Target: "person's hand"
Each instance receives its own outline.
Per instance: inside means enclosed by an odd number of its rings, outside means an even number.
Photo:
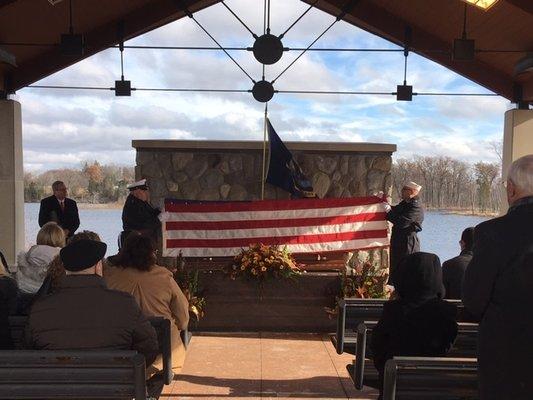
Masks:
[[[162,212],[158,215],[158,219],[162,222],[169,221],[171,216],[171,214],[170,213],[165,211],[166,212]]]

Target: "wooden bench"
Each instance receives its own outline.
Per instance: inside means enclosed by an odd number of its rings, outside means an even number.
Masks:
[[[383,304],[389,300],[383,299],[344,298],[340,300],[338,305],[337,326],[335,335],[330,338],[338,354],[346,353],[355,354],[356,348],[356,330],[358,325],[365,320],[379,320],[382,314]],[[460,300],[446,300],[457,306],[458,310],[458,321],[468,321],[470,320]]]
[[[435,358],[413,357],[396,357],[387,361],[385,368],[383,394],[383,400],[408,399],[434,399],[441,400],[478,399],[477,358]]]
[[[339,301],[338,305],[337,324],[335,336],[331,336],[331,340],[338,354],[346,353],[355,354],[355,349],[356,337],[355,330],[358,324],[366,320],[373,320],[377,319],[381,316],[383,304],[388,300],[384,299],[371,299],[349,298],[344,298]]]
[[[366,321],[358,325],[357,330],[356,356],[353,366],[348,368],[356,389],[362,390],[364,384],[373,387],[378,387],[378,373],[373,364],[369,338],[373,329],[376,325],[378,321]],[[474,323],[464,323],[458,323],[458,333],[454,344],[445,358],[452,357],[460,358],[469,357],[477,358],[477,348],[478,324]]]
[[[36,350],[2,350],[0,354],[0,398],[4,400],[17,399],[127,399],[146,400],[145,361],[143,356],[134,351],[58,351]]]
[[[172,369],[172,360],[171,356],[172,352],[171,345],[171,330],[170,321],[162,317],[150,317],[149,320],[156,331],[158,339],[159,350],[162,356],[164,382],[167,386],[172,382],[174,375]],[[28,316],[10,316],[9,320],[11,336],[15,349],[24,349],[24,337]],[[183,341],[186,347],[190,341],[191,336],[188,330],[185,330],[180,332]]]

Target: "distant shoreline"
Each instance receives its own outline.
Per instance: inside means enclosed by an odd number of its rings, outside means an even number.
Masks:
[[[474,212],[473,213],[471,209],[428,209],[428,211],[437,212],[449,215],[475,216],[478,217],[496,217],[500,215],[500,213],[496,212],[482,212],[478,210],[474,210]]]
[[[427,211],[436,212],[452,215],[472,216],[483,217],[496,217],[500,215],[499,213],[495,212],[482,212],[475,209],[473,213],[471,209],[432,209],[428,208]],[[116,202],[112,203],[84,203],[78,202],[78,208],[81,209],[95,210],[99,209],[104,210],[111,210],[122,209],[124,204]],[[28,202],[27,204],[33,204]]]
[[[96,204],[90,203],[83,203],[77,202],[78,208],[81,209],[122,209],[124,204],[122,203],[94,203]],[[36,202],[37,203],[26,202],[25,204],[40,204]]]

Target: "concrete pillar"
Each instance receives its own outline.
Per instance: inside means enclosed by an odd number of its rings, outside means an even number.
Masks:
[[[0,249],[4,254],[9,265],[14,265],[17,253],[25,248],[24,222],[24,196],[23,173],[22,133],[21,112],[21,106],[19,102],[12,100],[0,100],[0,226]]]
[[[527,110],[513,109],[505,113],[504,133],[503,156],[503,177],[505,181],[511,162],[527,154],[533,154],[533,110]]]

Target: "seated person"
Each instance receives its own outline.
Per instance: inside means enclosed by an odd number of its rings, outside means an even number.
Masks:
[[[443,293],[441,269],[439,258],[435,254],[418,252],[407,256],[399,264],[395,291],[397,298],[384,304],[382,317],[372,332],[371,339],[371,347],[374,358],[374,364],[379,373],[380,393],[382,390],[385,362],[395,356],[425,356],[430,357],[443,356],[449,350],[457,335],[456,306],[441,299]]]
[[[9,315],[16,314],[18,291],[16,282],[9,274],[7,268],[7,264],[4,264],[5,260],[2,254],[0,252],[0,331],[0,350],[12,349],[13,345],[9,328]]]
[[[131,295],[108,289],[102,277],[102,262],[107,246],[101,242],[89,240],[80,240],[70,244],[61,250],[60,257],[67,273],[60,282],[57,292],[39,299],[34,304],[31,310],[26,331],[26,341],[29,348],[50,350],[77,349],[135,350],[144,355],[147,366],[152,363],[158,352],[158,346],[156,332],[139,308]]]
[[[446,294],[445,298],[450,299],[462,299],[462,287],[466,268],[472,259],[473,255],[472,249],[473,245],[474,231],[474,227],[468,227],[462,233],[460,243],[461,252],[460,255],[444,262],[442,268],[443,282]]]
[[[59,253],[50,263],[48,266],[47,273],[42,285],[35,297],[37,298],[41,296],[55,292],[58,287],[61,280],[66,274],[63,264],[59,255]],[[75,234],[69,238],[68,243],[72,243],[79,240],[86,239],[101,242],[101,240],[98,234],[94,232],[86,230],[84,230]],[[106,260],[102,260],[103,269],[105,272],[106,266]]]
[[[15,276],[21,293],[31,295],[37,293],[45,278],[49,263],[58,255],[61,248],[65,246],[65,235],[63,230],[56,222],[47,222],[39,231],[37,235],[37,244],[31,247],[27,252],[23,252],[19,254],[17,259],[18,269]]]
[[[134,296],[146,316],[160,316],[171,320],[172,368],[175,373],[179,373],[183,367],[186,351],[178,331],[185,329],[188,325],[189,318],[188,309],[188,302],[182,291],[173,278],[173,274],[167,269],[156,264],[157,260],[155,247],[151,238],[133,232],[127,238],[123,247],[113,261],[114,265],[106,269],[104,278],[110,288],[127,292]],[[155,368],[162,369],[161,359],[154,363]]]

